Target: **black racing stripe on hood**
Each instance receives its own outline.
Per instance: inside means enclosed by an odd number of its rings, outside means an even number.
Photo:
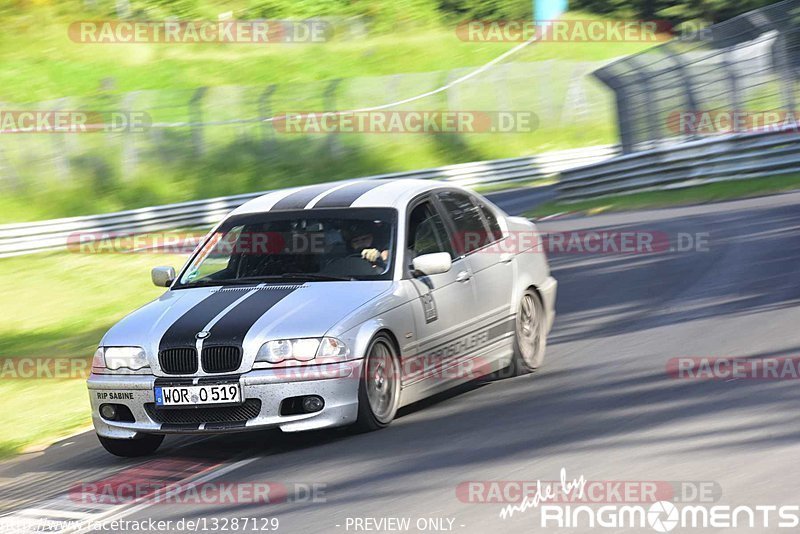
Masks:
[[[159,346],[160,351],[170,348],[195,347],[195,335],[204,329],[206,325],[226,308],[244,295],[238,291],[218,291],[211,294],[182,315],[170,326],[162,336]]]
[[[387,182],[380,180],[371,180],[360,182],[349,185],[336,190],[321,198],[314,206],[314,208],[339,208],[348,207],[364,194],[382,185],[386,185]]]
[[[204,342],[204,346],[232,345],[241,346],[245,337],[256,321],[280,301],[300,287],[290,287],[271,288],[267,287],[259,290],[252,294],[223,316],[211,327],[209,336]]]
[[[288,195],[277,202],[273,206],[270,211],[303,209],[309,202],[319,195],[330,189],[336,187],[341,184],[333,183],[324,183],[303,188]]]

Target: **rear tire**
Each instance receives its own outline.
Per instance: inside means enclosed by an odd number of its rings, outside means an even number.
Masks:
[[[113,455],[120,457],[129,458],[147,456],[153,454],[160,446],[164,439],[164,435],[146,434],[138,434],[134,439],[121,439],[107,438],[97,435],[98,439],[107,452]]]
[[[514,344],[514,354],[511,366],[512,376],[522,375],[532,373],[539,369],[543,365],[546,348],[546,317],[541,298],[534,290],[529,288],[524,293],[519,303],[516,320],[516,330]]]
[[[400,393],[400,375],[399,358],[393,342],[387,334],[378,334],[370,343],[366,351],[359,388],[358,418],[352,429],[359,433],[374,431],[388,426],[394,418],[398,409]]]

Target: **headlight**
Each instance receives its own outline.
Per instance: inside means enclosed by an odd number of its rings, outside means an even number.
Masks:
[[[327,363],[347,360],[347,348],[344,343],[336,338],[307,338],[269,341],[260,348],[256,358],[256,362],[265,362],[275,364],[290,360],[306,363]],[[314,362],[317,357],[325,361]]]
[[[99,347],[95,353],[93,360],[92,367],[100,372],[104,370],[128,372],[133,371],[138,371],[150,366],[143,349],[139,347]]]

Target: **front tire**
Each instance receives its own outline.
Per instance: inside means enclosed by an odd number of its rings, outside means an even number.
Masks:
[[[399,405],[400,389],[400,375],[399,358],[393,342],[387,334],[378,334],[370,343],[366,352],[359,389],[358,417],[353,429],[358,432],[367,432],[377,430],[388,426],[395,417]]]
[[[514,344],[514,354],[512,362],[513,375],[522,375],[532,373],[539,369],[543,364],[545,355],[547,334],[546,327],[546,318],[543,304],[541,299],[534,289],[529,288],[524,293],[520,301],[516,321],[516,332]]]
[[[164,439],[164,435],[146,434],[139,434],[134,439],[121,439],[107,438],[97,435],[98,439],[107,452],[118,457],[129,458],[147,456],[153,454],[160,446]]]

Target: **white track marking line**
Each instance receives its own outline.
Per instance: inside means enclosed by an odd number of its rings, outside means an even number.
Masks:
[[[158,499],[179,494],[183,491],[178,491],[181,485],[194,484],[202,484],[214,480],[234,471],[244,467],[258,460],[258,457],[245,459],[216,469],[212,467],[210,472],[193,479],[190,478],[176,483],[177,488],[166,488],[155,493],[142,503],[119,506],[103,514],[99,514],[91,517],[92,522],[117,520],[147,508],[157,503]],[[59,534],[77,534],[87,532],[93,529],[88,525],[83,528],[78,528],[63,530]]]
[[[184,492],[189,485],[206,483],[255,462],[259,458],[255,457],[238,461],[227,465],[219,463],[210,465],[196,474],[190,474],[182,479],[172,480],[164,487],[154,492],[142,500],[117,505],[100,503],[75,503],[68,492],[28,508],[12,512],[0,517],[0,532],[10,532],[22,534],[30,532],[41,532],[41,524],[67,524],[61,529],[48,529],[48,532],[56,534],[74,534],[88,532],[100,521],[111,521],[125,517],[159,503],[165,498],[177,496]]]

